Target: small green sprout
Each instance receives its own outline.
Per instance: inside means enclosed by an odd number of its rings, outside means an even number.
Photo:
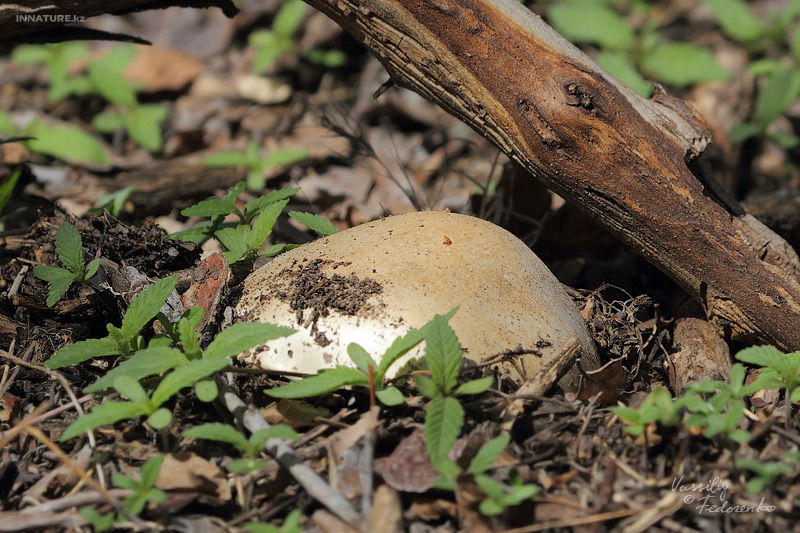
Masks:
[[[51,307],[63,297],[74,282],[83,282],[95,275],[99,267],[100,260],[96,258],[85,265],[83,256],[81,235],[77,228],[68,222],[63,222],[59,227],[55,236],[55,243],[56,253],[60,261],[66,268],[38,265],[34,269],[34,274],[39,278],[50,283],[46,304]]]
[[[154,487],[160,469],[164,458],[163,454],[157,454],[146,462],[141,468],[139,482],[121,473],[116,473],[112,474],[112,483],[117,487],[131,490],[135,492],[125,500],[123,504],[128,511],[135,515],[139,515],[141,513],[148,502],[158,503],[162,503],[166,502],[167,497],[166,493],[161,490]]]
[[[260,523],[251,523],[245,524],[245,529],[250,533],[302,533],[302,529],[299,524],[301,516],[301,512],[298,508],[289,513],[282,526],[279,528],[270,524]]]
[[[135,186],[128,186],[109,194],[105,195],[98,199],[97,203],[97,207],[89,211],[90,214],[101,215],[104,210],[109,212],[113,216],[118,218],[121,213],[126,201],[135,189]]]
[[[113,526],[116,516],[113,511],[103,514],[102,515],[93,508],[92,507],[84,506],[79,509],[79,514],[92,525],[95,532],[101,532],[108,531]]]
[[[257,73],[265,73],[278,59],[283,54],[291,52],[294,48],[292,36],[299,27],[304,17],[306,9],[305,3],[300,0],[287,0],[282,4],[275,17],[271,29],[253,32],[249,37],[248,41],[251,46],[255,47],[256,51],[253,63],[253,71]]]
[[[484,515],[491,516],[502,513],[508,507],[515,506],[530,498],[538,492],[539,488],[535,485],[523,484],[518,475],[513,475],[510,485],[504,486],[485,474],[492,464],[508,445],[510,441],[510,435],[504,434],[491,440],[480,449],[469,465],[467,472],[473,475],[476,483],[484,492],[488,498],[480,503],[479,508]]]
[[[281,424],[273,425],[269,428],[259,430],[252,434],[249,439],[230,425],[218,423],[206,423],[183,432],[182,436],[216,441],[231,444],[244,454],[244,458],[237,459],[228,465],[228,470],[233,473],[241,474],[251,472],[267,465],[266,461],[257,459],[268,440],[272,438],[297,439],[298,435],[291,427]]]
[[[222,152],[207,157],[202,161],[205,165],[217,167],[239,167],[248,169],[246,180],[247,188],[254,191],[263,190],[266,184],[264,172],[269,169],[287,166],[302,160],[308,157],[308,151],[304,149],[285,149],[277,150],[263,157],[257,143],[249,142],[244,153],[238,152]]]
[[[756,474],[747,484],[747,491],[754,495],[760,492],[766,487],[772,484],[778,476],[792,474],[792,469],[789,465],[782,462],[775,462],[765,463],[755,459],[740,458],[736,460],[736,467],[744,468]]]

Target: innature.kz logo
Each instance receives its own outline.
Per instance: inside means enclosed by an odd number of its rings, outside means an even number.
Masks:
[[[71,15],[30,14],[20,15],[22,14],[16,16],[16,22],[33,23],[50,23],[54,22],[59,23],[63,23],[84,22],[85,17],[81,16]]]

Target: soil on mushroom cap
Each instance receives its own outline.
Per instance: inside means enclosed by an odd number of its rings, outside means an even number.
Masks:
[[[320,269],[324,265],[332,265],[333,269],[350,264],[349,263],[318,259],[314,259],[296,268],[284,268],[277,277],[284,283],[275,288],[275,295],[281,300],[290,304],[291,309],[296,311],[297,322],[305,327],[311,325],[315,340],[320,346],[325,346],[331,342],[325,335],[317,330],[317,318],[329,316],[331,309],[350,317],[369,307],[368,298],[383,291],[382,285],[369,278],[360,278],[354,274],[344,276],[335,273],[329,277]],[[311,310],[310,316],[304,321],[304,312],[307,308]]]

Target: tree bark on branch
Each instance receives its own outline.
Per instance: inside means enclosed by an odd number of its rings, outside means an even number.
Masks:
[[[509,0],[307,0],[363,43],[383,64],[395,83],[417,92],[466,122],[546,185],[590,215],[678,283],[703,305],[710,320],[734,339],[766,341],[786,350],[800,350],[800,261],[791,246],[752,217],[716,184],[701,154],[710,140],[704,122],[681,100],[662,93],[648,101],[611,76],[521,4]]]

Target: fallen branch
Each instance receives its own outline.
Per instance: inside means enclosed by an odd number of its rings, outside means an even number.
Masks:
[[[749,215],[714,182],[700,156],[710,140],[703,121],[681,100],[661,93],[648,101],[612,77],[525,7],[512,0],[467,0],[440,2],[418,0],[307,0],[363,43],[383,63],[395,83],[415,91],[466,122],[549,187],[587,213],[672,278],[703,305],[711,322],[735,339],[767,341],[783,349],[800,349],[800,260],[788,244]]]

